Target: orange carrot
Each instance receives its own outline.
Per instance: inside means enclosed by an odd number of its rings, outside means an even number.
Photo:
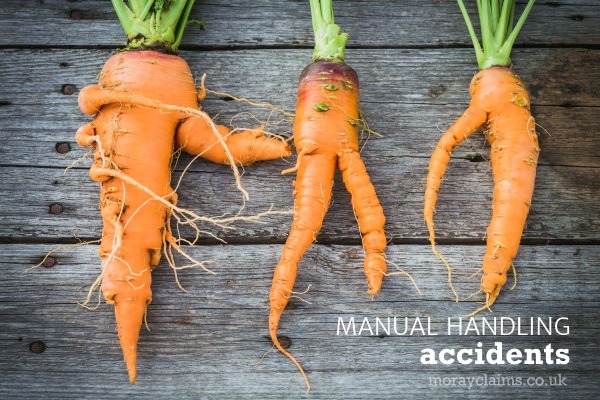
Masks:
[[[333,23],[333,14],[330,0],[311,0],[311,9],[316,38],[314,62],[305,68],[300,77],[294,129],[294,140],[298,155],[297,166],[284,172],[297,171],[294,194],[296,198],[293,223],[280,260],[275,270],[270,296],[269,331],[273,342],[280,351],[292,360],[302,373],[309,391],[310,386],[304,370],[291,354],[282,347],[277,337],[278,323],[292,293],[298,264],[303,254],[316,238],[331,199],[331,192],[336,164],[340,169],[347,189],[352,197],[352,204],[358,223],[366,255],[364,267],[369,289],[367,293],[374,295],[379,291],[386,268],[385,255],[386,239],[384,231],[385,217],[358,151],[359,99],[358,77],[353,69],[343,63],[343,50],[348,37],[345,33],[338,36],[339,27]],[[325,41],[327,46],[320,46]]]
[[[436,249],[433,214],[442,178],[453,150],[457,145],[483,125],[486,138],[491,146],[491,160],[494,182],[493,214],[487,232],[487,245],[484,257],[481,290],[486,297],[486,304],[474,312],[487,308],[494,303],[507,279],[507,274],[517,253],[523,229],[532,199],[538,157],[540,150],[535,129],[535,122],[530,112],[530,99],[524,84],[514,71],[507,67],[510,63],[510,50],[518,32],[534,2],[530,1],[514,30],[512,24],[515,2],[505,1],[494,32],[491,31],[491,7],[487,1],[482,2],[480,11],[484,42],[483,52],[480,47],[463,4],[458,0],[474,42],[481,71],[473,77],[470,87],[471,101],[469,107],[441,138],[431,158],[425,195],[424,214],[433,250],[446,264],[451,279],[451,267]],[[499,36],[502,40],[493,39],[494,35]]]
[[[174,146],[193,154],[199,154],[215,162],[228,163],[232,155],[236,164],[245,164],[257,160],[278,158],[290,154],[289,146],[280,141],[261,136],[261,129],[228,136],[228,128],[215,127],[211,120],[199,109],[197,92],[193,76],[186,62],[174,54],[179,43],[169,38],[152,43],[148,37],[141,45],[139,35],[132,35],[122,18],[123,2],[113,2],[129,38],[128,51],[119,52],[111,57],[103,67],[98,84],[84,88],[79,95],[80,109],[87,114],[96,114],[95,119],[78,130],[76,137],[79,144],[95,150],[93,165],[90,170],[91,179],[101,183],[100,210],[104,225],[99,253],[102,259],[102,291],[107,303],[114,304],[119,337],[131,383],[136,381],[136,351],[140,328],[148,305],[152,301],[151,282],[151,271],[159,262],[164,245],[168,243],[180,249],[170,232],[168,220],[171,213],[185,211],[176,207],[177,196],[170,184],[171,173],[170,166]],[[156,21],[156,14],[162,13],[163,18],[174,17],[179,40],[193,1],[178,1],[161,9],[157,8],[145,17],[148,21]],[[141,50],[150,46],[157,51]]]

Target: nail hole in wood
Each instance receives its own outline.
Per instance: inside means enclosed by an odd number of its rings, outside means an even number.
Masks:
[[[70,13],[70,19],[75,20],[81,20],[83,17],[83,12],[80,10],[72,10]]]
[[[66,84],[62,86],[62,88],[61,92],[66,95],[70,95],[74,94],[77,90],[75,85],[71,84]]]
[[[43,261],[42,265],[47,268],[49,268],[53,267],[56,263],[56,259],[53,257],[48,257]]]
[[[37,342],[32,342],[29,347],[31,352],[38,354],[44,352],[46,348],[46,346],[43,342],[39,341],[35,341]]]
[[[291,339],[289,337],[285,336],[281,335],[283,336],[277,336],[278,339],[281,345],[284,349],[287,349],[291,347],[292,343]]]
[[[71,149],[71,147],[69,143],[65,142],[58,142],[55,146],[56,151],[61,154],[65,154],[68,153]]]
[[[51,205],[49,210],[50,214],[61,214],[63,211],[63,207],[61,204],[55,203]]]

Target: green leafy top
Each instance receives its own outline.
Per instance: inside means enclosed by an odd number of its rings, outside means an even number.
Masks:
[[[468,14],[462,0],[457,0],[462,13],[468,28],[475,50],[479,67],[483,69],[493,66],[511,66],[510,53],[515,40],[527,17],[535,1],[536,0],[530,0],[518,21],[513,27],[515,8],[515,0],[477,0],[477,5],[481,30],[482,41],[483,49],[480,44],[475,33]]]
[[[345,33],[340,34],[340,27],[334,23],[334,18],[332,6],[332,0],[310,0],[311,13],[312,17],[312,23],[315,36],[315,45],[313,55],[313,61],[322,60],[340,62],[344,62],[344,56],[345,46],[349,36]]]
[[[182,38],[194,0],[128,0],[128,5],[122,0],[112,0],[112,3],[128,39],[127,44],[128,49],[144,47],[163,47],[170,52],[176,52]]]

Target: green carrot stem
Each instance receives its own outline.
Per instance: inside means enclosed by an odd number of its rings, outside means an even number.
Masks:
[[[334,23],[334,17],[332,5],[332,0],[310,0],[311,13],[313,29],[315,37],[315,45],[313,55],[313,61],[324,60],[338,62],[343,62],[346,43],[349,37],[346,33],[340,33],[340,27]]]
[[[128,0],[128,7],[123,0],[111,0],[120,22],[128,38],[127,49],[132,49],[146,47],[160,47],[169,52],[175,53],[180,45],[184,30],[187,24],[191,9],[195,0]]]
[[[484,69],[493,66],[511,66],[510,55],[516,38],[532,8],[535,0],[529,0],[527,5],[517,23],[513,26],[515,7],[515,0],[477,0],[478,13],[481,30],[481,45],[478,39],[473,28],[469,15],[462,0],[457,0],[459,7],[464,18],[473,44],[480,69]]]

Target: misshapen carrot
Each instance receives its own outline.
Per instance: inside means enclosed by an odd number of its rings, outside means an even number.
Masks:
[[[204,120],[181,111],[166,112],[159,107],[151,108],[144,104],[150,98],[153,103],[170,105],[173,109],[184,108],[198,109],[195,85],[188,66],[181,58],[152,51],[116,53],[106,64],[100,76],[99,85],[86,88],[80,94],[80,107],[88,113],[98,111],[95,120],[78,131],[77,139],[82,146],[94,145],[96,152],[90,174],[95,181],[102,182],[100,207],[104,226],[99,253],[103,260],[102,291],[107,302],[114,305],[120,340],[132,383],[136,378],[136,348],[140,329],[146,308],[152,298],[150,287],[152,270],[159,262],[163,244],[174,240],[165,226],[171,209],[149,195],[148,191],[174,205],[178,199],[170,184],[170,160],[174,147],[174,137],[178,147],[193,154],[201,154],[214,162],[228,163],[223,148],[210,128]],[[227,137],[227,127],[219,127],[219,133],[227,138],[226,143],[239,165],[260,159],[271,159],[289,155],[289,147],[282,142],[261,136],[261,130],[244,132]],[[121,102],[112,102],[120,96]]]
[[[280,318],[291,296],[299,262],[305,251],[315,241],[331,199],[331,191],[336,167],[340,168],[347,189],[352,197],[352,204],[358,223],[366,255],[364,267],[370,294],[374,295],[379,291],[386,268],[385,255],[386,239],[384,231],[385,217],[358,151],[359,99],[359,88],[358,77],[352,68],[343,63],[343,47],[347,39],[347,34],[337,35],[340,28],[333,24],[333,15],[331,10],[330,15],[325,14],[327,25],[337,27],[333,41],[342,42],[342,53],[333,57],[313,56],[315,62],[304,69],[300,76],[294,130],[294,140],[298,155],[296,167],[283,172],[298,171],[294,184],[295,206],[293,223],[280,260],[275,270],[270,295],[269,329],[272,340],[277,348],[294,362],[301,372],[310,391],[310,386],[304,370],[293,356],[281,346],[277,337],[277,331]],[[310,2],[314,25],[316,12],[321,16],[319,0]],[[331,7],[331,1],[320,1],[323,7]],[[314,51],[318,54],[318,44]]]
[[[484,124],[486,136],[491,146],[491,160],[494,177],[494,193],[492,218],[487,231],[487,245],[483,266],[482,291],[490,297],[490,305],[496,299],[502,286],[506,281],[506,273],[510,268],[518,249],[522,232],[532,199],[539,149],[534,120],[529,110],[529,97],[520,78],[511,69],[500,67],[493,67],[480,71],[473,79],[471,85],[472,98],[470,107],[463,115],[442,137],[432,156],[427,180],[424,213],[433,246],[435,238],[433,214],[442,178],[453,148]]]
[[[425,195],[424,214],[434,252],[444,261],[451,273],[448,263],[436,250],[433,216],[441,181],[453,149],[482,125],[486,137],[491,146],[491,161],[494,178],[493,212],[487,232],[487,244],[483,262],[481,288],[486,297],[486,304],[475,312],[488,307],[494,303],[507,279],[507,273],[517,252],[533,194],[537,162],[540,150],[535,129],[535,121],[530,112],[530,99],[524,84],[512,69],[494,63],[510,64],[508,57],[512,43],[533,3],[531,0],[517,26],[506,40],[510,44],[504,63],[497,53],[490,55],[478,52],[478,59],[482,70],[475,75],[470,84],[471,103],[469,107],[441,138],[431,158]],[[487,29],[488,21],[483,19],[481,29]],[[471,34],[473,29],[466,15]],[[487,44],[489,52],[493,44]],[[460,1],[461,9],[467,14]]]
[[[140,328],[148,305],[152,301],[151,282],[151,271],[159,262],[162,250],[167,243],[179,250],[178,241],[171,236],[168,218],[176,208],[177,196],[170,184],[171,173],[170,166],[174,147],[203,156],[215,162],[229,163],[233,156],[235,164],[241,165],[257,160],[278,158],[290,154],[289,146],[281,141],[263,137],[260,129],[229,136],[227,127],[216,127],[198,107],[198,93],[190,70],[186,62],[178,56],[150,50],[136,50],[133,45],[130,50],[114,54],[103,67],[98,84],[86,87],[80,92],[79,103],[82,112],[96,115],[93,121],[79,129],[76,136],[78,143],[83,146],[92,146],[95,152],[90,174],[92,179],[101,183],[100,210],[104,225],[99,253],[102,259],[102,291],[107,303],[114,304],[119,337],[131,383],[136,381],[136,351]],[[163,51],[174,51],[176,46],[169,42],[171,46],[163,47]],[[162,47],[157,42],[153,47]]]
[[[159,263],[168,211],[165,205],[156,201],[150,201],[147,193],[121,179],[103,174],[102,170],[107,168],[122,171],[159,196],[176,203],[176,196],[170,185],[170,159],[173,148],[174,131],[182,116],[175,113],[166,113],[126,103],[109,103],[101,105],[94,102],[92,86],[82,91],[79,98],[82,110],[93,101],[98,114],[89,127],[98,138],[95,143],[95,160],[90,172],[93,180],[102,182],[100,206],[104,226],[99,253],[103,260],[103,275],[102,290],[107,303],[114,304],[120,341],[132,383],[135,379],[136,349],[139,331],[146,308],[152,299],[151,288],[151,270]],[[100,75],[99,88],[130,94],[184,107],[197,107],[192,76],[184,74],[189,70],[186,63],[178,57],[148,51],[117,53],[107,61]],[[163,90],[168,83],[172,90]],[[154,76],[149,81],[146,76]]]

